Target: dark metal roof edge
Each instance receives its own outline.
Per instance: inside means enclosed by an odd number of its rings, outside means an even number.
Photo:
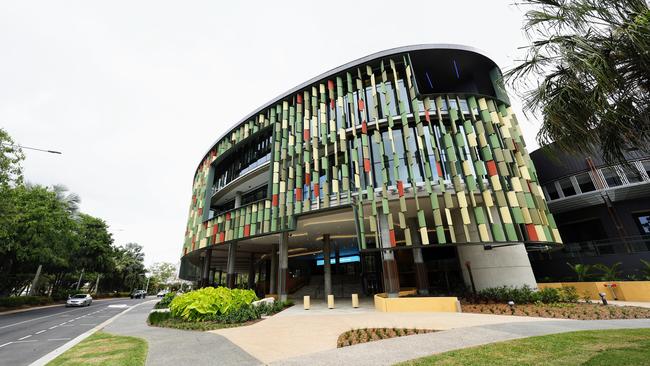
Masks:
[[[498,67],[496,63],[483,51],[474,47],[465,45],[440,43],[441,44],[421,44],[397,47],[381,51],[368,55],[331,69],[312,78],[298,85],[268,101],[247,115],[218,137],[204,154],[201,160],[201,163],[214,147],[225,137],[242,124],[248,121],[263,110],[292,94],[293,94],[329,76],[337,74],[343,71],[370,61],[391,55],[426,49],[451,49],[469,51],[485,57],[491,61]]]

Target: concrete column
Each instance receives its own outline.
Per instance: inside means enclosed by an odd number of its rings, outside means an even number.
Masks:
[[[248,288],[250,289],[254,289],[255,285],[255,272],[256,274],[255,267],[255,257],[254,253],[251,253],[250,258],[250,263],[248,277]]]
[[[400,288],[398,272],[393,250],[386,250],[382,252],[382,259],[384,290],[387,294],[388,297],[398,297]],[[388,224],[388,216],[382,213],[378,213],[379,223],[378,227],[380,235],[380,243],[382,248],[391,248],[389,225]]]
[[[271,294],[277,294],[277,288],[276,283],[277,285],[278,261],[278,244],[272,245],[271,260],[270,288],[269,290]]]
[[[226,283],[227,287],[231,288],[235,288],[236,284],[236,275],[235,271],[236,265],[236,257],[237,243],[233,242],[229,244],[227,266],[227,270]]]
[[[428,271],[424,262],[421,248],[412,248],[416,278],[416,286],[419,294],[424,295],[428,295],[429,293]],[[419,225],[417,219],[415,218],[409,220],[409,226],[412,242],[414,246],[418,246],[422,245],[421,237],[418,229]]]
[[[214,286],[214,280],[215,270],[211,269],[209,270],[208,281],[208,285],[210,286]]]
[[[277,286],[278,286],[278,295],[280,301],[287,301],[287,286],[288,260],[288,232],[284,232],[280,234],[278,262],[279,262]]]
[[[330,258],[331,254],[330,235],[326,233],[323,237],[323,244],[324,276],[324,297],[327,298],[327,296],[332,294],[331,268]]]
[[[465,282],[470,289],[471,285],[470,275],[465,262],[470,262],[474,284],[477,291],[487,288],[493,287],[506,286],[521,287],[527,285],[532,288],[536,288],[537,285],[524,244],[518,244],[509,246],[494,247],[490,250],[485,250],[483,245],[461,245],[457,246],[459,259]]]
[[[236,192],[235,193],[234,204],[234,208],[238,208],[241,206],[242,192],[238,192],[240,191]]]
[[[200,287],[205,287],[208,285],[209,273],[210,265],[211,253],[211,249],[207,249],[209,250],[206,250],[203,262],[202,269],[202,273]]]

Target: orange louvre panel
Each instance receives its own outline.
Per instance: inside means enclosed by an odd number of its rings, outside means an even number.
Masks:
[[[537,233],[533,224],[526,224],[526,228],[529,238],[530,241],[538,241],[539,239],[537,235]]]

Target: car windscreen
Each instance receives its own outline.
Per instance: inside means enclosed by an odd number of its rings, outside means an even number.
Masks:
[[[72,297],[72,298],[79,299],[85,298],[87,296],[82,294],[78,294],[73,296]]]

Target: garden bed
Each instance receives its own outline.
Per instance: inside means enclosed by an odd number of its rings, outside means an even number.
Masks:
[[[424,329],[390,328],[364,328],[362,329],[351,330],[343,333],[338,337],[337,344],[338,348],[385,339],[411,335],[430,333],[436,330]]]
[[[577,303],[526,304],[516,305],[512,309],[509,305],[493,303],[494,304],[462,304],[462,311],[465,313],[474,313],[504,315],[526,316],[552,318],[589,320],[604,319],[627,319],[650,318],[650,309],[646,308],[627,306],[604,306],[599,304]]]

